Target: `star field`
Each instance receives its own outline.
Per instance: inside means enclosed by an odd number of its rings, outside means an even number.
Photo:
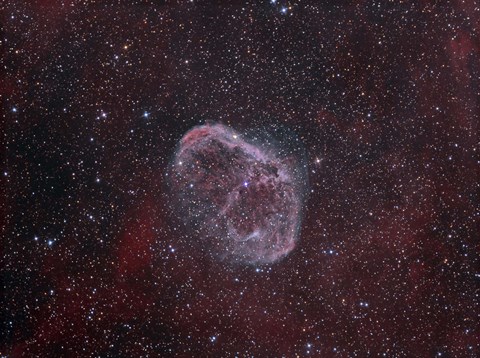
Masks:
[[[212,3],[199,1],[119,1],[113,2],[44,0],[27,2],[7,0],[0,5],[0,94],[2,113],[2,215],[0,356],[13,357],[97,356],[102,357],[379,357],[480,357],[479,131],[480,103],[480,7],[475,1],[433,2],[402,1],[336,2],[273,1]],[[300,184],[308,190],[302,203],[299,232],[294,249],[276,262],[234,266],[214,258],[208,246],[198,247],[203,232],[184,225],[196,211],[194,202],[179,211],[168,185],[169,165],[186,132],[211,120],[243,136],[255,130],[294,133],[282,148],[284,158],[297,158],[302,147],[306,160],[291,162],[307,173]],[[237,177],[244,192],[256,189],[253,180]],[[248,215],[261,215],[265,202],[248,209]],[[198,175],[194,165],[186,178]],[[293,210],[284,203],[278,212]]]

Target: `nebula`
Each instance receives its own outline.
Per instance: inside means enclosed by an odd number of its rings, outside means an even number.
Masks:
[[[303,198],[307,186],[304,174],[304,167],[300,159],[284,154],[278,143],[274,146],[270,140],[261,141],[257,138],[244,138],[241,134],[226,126],[218,123],[210,123],[195,127],[186,133],[180,141],[171,164],[169,174],[170,191],[173,200],[175,215],[181,218],[189,232],[195,235],[198,243],[214,256],[223,260],[247,264],[261,264],[272,263],[280,259],[292,251],[299,236]]]

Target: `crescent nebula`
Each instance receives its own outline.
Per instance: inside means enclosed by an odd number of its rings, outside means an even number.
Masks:
[[[210,123],[195,127],[186,133],[180,141],[171,163],[168,178],[175,216],[181,218],[186,227],[200,245],[215,257],[232,262],[247,264],[265,264],[277,261],[293,250],[299,236],[304,195],[307,187],[306,172],[302,156],[268,139],[260,140],[255,136],[244,138],[237,132],[227,126],[217,123]]]

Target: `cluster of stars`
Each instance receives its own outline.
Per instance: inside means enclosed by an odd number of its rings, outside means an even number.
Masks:
[[[478,96],[480,8],[473,2],[356,2],[351,4],[276,0],[214,6],[195,1],[172,3],[122,1],[120,7],[91,2],[7,2],[2,3],[2,83],[3,203],[2,268],[3,322],[0,350],[4,356],[217,356],[476,357],[480,356],[478,317],[480,313],[478,234]],[[184,134],[211,123],[221,126],[223,147],[208,146],[177,158],[184,144],[196,142]],[[255,261],[273,250],[270,260]]]

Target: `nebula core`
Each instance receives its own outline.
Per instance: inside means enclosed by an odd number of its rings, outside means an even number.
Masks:
[[[178,217],[182,218],[187,228],[198,234],[198,239],[202,246],[216,257],[230,261],[249,264],[263,264],[275,262],[292,251],[299,236],[303,195],[307,186],[300,158],[295,158],[291,155],[282,155],[282,149],[268,141],[254,140],[245,138],[231,128],[219,123],[209,123],[192,128],[181,139],[171,164],[170,187]]]

